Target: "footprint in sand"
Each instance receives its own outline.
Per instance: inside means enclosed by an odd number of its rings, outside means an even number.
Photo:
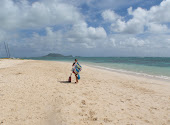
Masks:
[[[94,117],[96,113],[93,111],[89,111],[89,117],[88,118],[93,121],[97,121],[98,118],[96,117]]]
[[[80,102],[84,105],[86,105],[86,101],[84,100],[83,100]]]
[[[108,119],[109,118],[104,118],[104,120],[102,121],[106,122],[104,123],[111,122],[113,121]]]
[[[14,75],[18,75],[23,74],[19,72]]]

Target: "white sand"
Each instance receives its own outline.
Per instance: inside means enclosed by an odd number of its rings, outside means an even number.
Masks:
[[[16,59],[0,59],[0,69],[3,68],[5,68],[17,65],[18,64],[20,64],[28,61],[28,60],[21,60],[23,61]],[[29,62],[30,61],[32,60],[29,60]]]
[[[73,83],[66,83],[71,71],[71,63],[54,62],[46,61],[11,60],[0,60],[0,125],[115,125],[123,125],[130,124],[137,125],[166,125],[170,124],[170,83],[163,81],[155,80],[124,74],[97,69],[84,66],[81,72],[81,79],[78,84],[74,84],[75,79],[72,75]]]

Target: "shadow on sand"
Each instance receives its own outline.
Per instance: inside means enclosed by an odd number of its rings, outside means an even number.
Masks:
[[[67,81],[58,81],[61,83],[73,84],[76,84],[68,81]]]

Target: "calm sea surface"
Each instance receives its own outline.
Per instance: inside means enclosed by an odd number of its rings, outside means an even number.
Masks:
[[[148,76],[157,77],[165,79],[170,79],[170,57],[142,57],[144,58],[136,57],[75,57],[78,59],[79,63],[87,65],[92,66],[99,68],[102,68],[108,70],[113,70],[121,72],[132,73],[144,75]],[[37,58],[30,58],[28,59],[41,60],[58,61],[73,62],[75,58],[73,57],[41,57]]]

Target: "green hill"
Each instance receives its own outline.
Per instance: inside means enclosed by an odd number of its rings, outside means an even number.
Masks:
[[[74,57],[71,55],[65,56],[61,54],[55,53],[48,53],[50,54],[43,56],[46,57]]]

